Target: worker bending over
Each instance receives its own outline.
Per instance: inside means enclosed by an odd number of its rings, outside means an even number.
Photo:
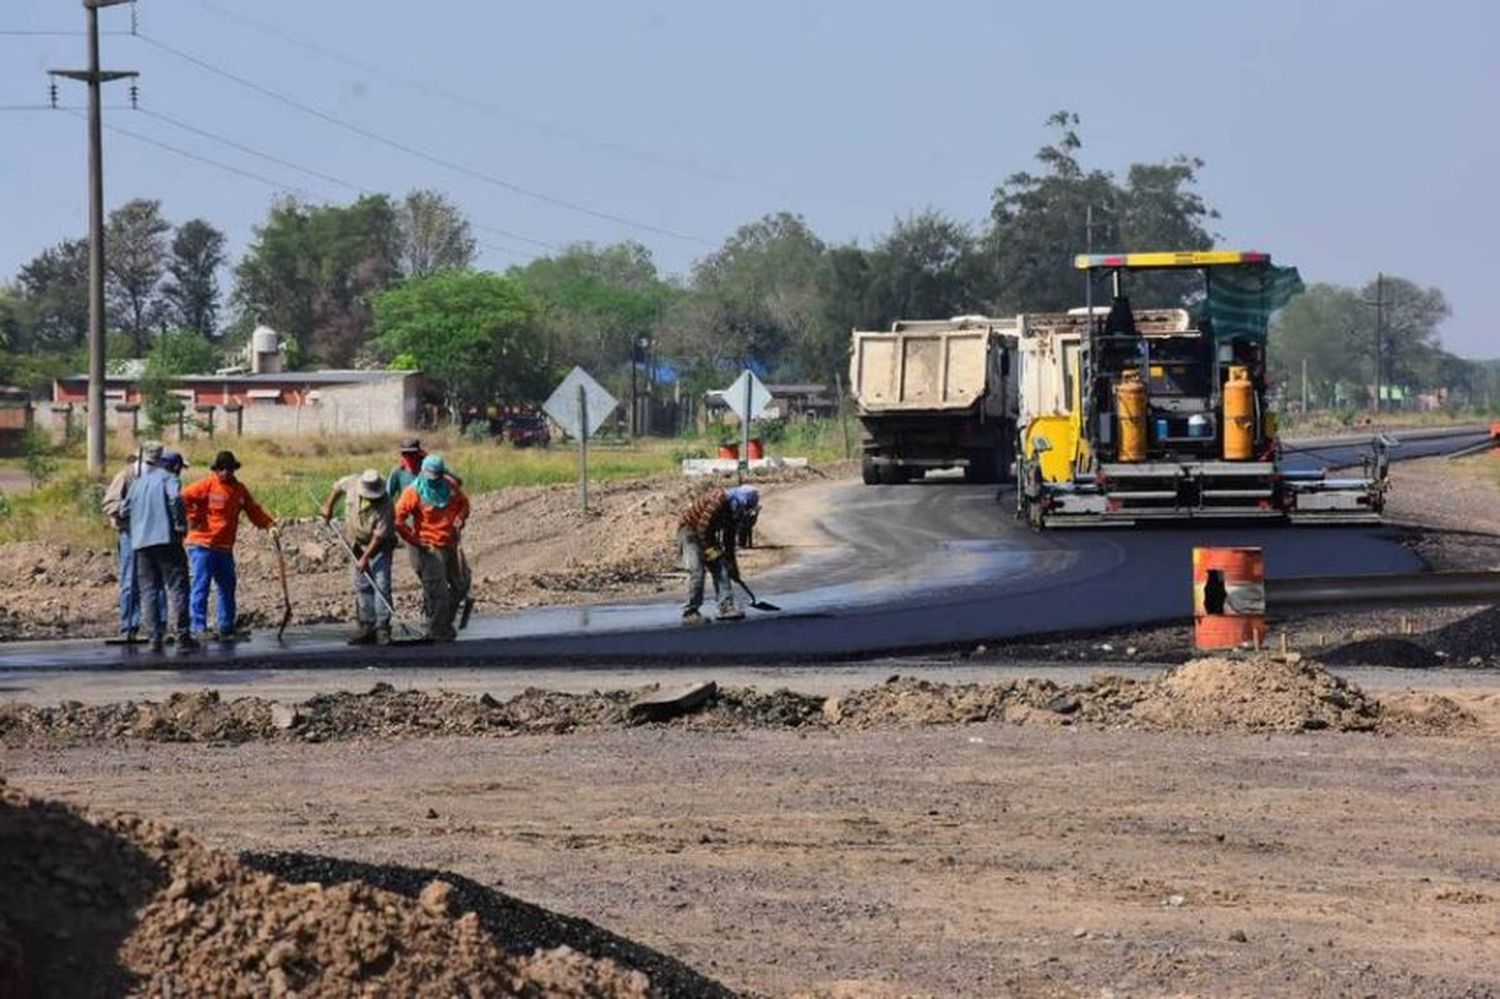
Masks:
[[[732,584],[739,576],[735,553],[740,529],[759,512],[759,491],[751,486],[740,486],[727,490],[715,489],[698,498],[684,512],[679,520],[678,541],[684,566],[689,574],[687,601],[682,612],[683,623],[689,625],[703,623],[700,608],[704,598],[705,571],[712,574],[719,620],[739,620],[746,616],[735,604]]]
[[[457,636],[454,620],[468,596],[469,580],[460,550],[461,537],[471,506],[462,488],[449,476],[441,455],[429,454],[422,460],[420,476],[399,495],[395,509],[395,528],[400,537],[417,550],[424,596],[424,613],[427,619],[427,634],[430,639],[441,642],[453,641]]]

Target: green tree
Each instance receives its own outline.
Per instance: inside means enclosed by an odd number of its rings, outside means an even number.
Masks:
[[[508,272],[541,307],[539,319],[546,346],[547,360],[555,373],[579,364],[604,377],[628,371],[635,346],[642,338],[655,339],[657,322],[675,293],[672,288],[660,279],[648,249],[638,243],[625,242],[601,247],[586,243],[570,245],[555,257],[540,258]]]
[[[537,306],[514,279],[487,272],[448,271],[409,280],[376,296],[373,305],[379,348],[390,356],[409,355],[423,373],[442,384],[451,411],[499,400],[537,399],[547,386],[548,377],[537,322]]]
[[[801,216],[782,212],[741,227],[715,252],[699,261],[692,274],[692,296],[669,315],[666,332],[674,352],[685,359],[716,369],[758,361],[774,373],[794,373],[797,347],[816,334],[824,312],[819,284],[826,248]]]
[[[418,277],[444,270],[461,270],[471,268],[475,260],[476,246],[469,223],[459,208],[444,195],[434,190],[414,190],[405,197],[397,209],[397,224],[399,232],[401,269],[405,277]]]
[[[106,292],[111,325],[130,333],[137,358],[145,356],[149,348],[153,328],[162,317],[164,306],[158,288],[167,268],[169,223],[161,216],[159,200],[133,199],[111,212],[107,222],[105,245]]]
[[[984,275],[974,239],[967,226],[931,209],[898,221],[870,255],[875,274],[880,326],[901,318],[939,318],[984,311]]]
[[[224,234],[203,219],[192,219],[177,228],[171,247],[171,257],[167,266],[168,276],[161,292],[166,305],[167,321],[183,329],[194,331],[205,337],[215,336],[220,296],[217,273],[226,261]]]
[[[1132,165],[1122,186],[1109,171],[1084,169],[1078,158],[1082,145],[1077,114],[1064,111],[1048,117],[1047,124],[1059,130],[1059,137],[1036,154],[1045,171],[1014,173],[995,191],[986,243],[993,274],[996,312],[1057,311],[1083,304],[1084,280],[1072,267],[1072,258],[1092,244],[1096,252],[1208,249],[1214,241],[1204,224],[1218,215],[1191,188],[1203,161],[1183,155],[1164,163]],[[1193,275],[1156,274],[1135,279],[1128,293],[1141,305],[1183,304],[1199,287]],[[1089,216],[1093,216],[1092,241],[1089,232]]]
[[[40,254],[21,268],[17,280],[23,297],[24,334],[19,349],[30,351],[61,351],[83,345],[87,335],[89,310],[88,297],[88,245],[86,240],[66,240]]]
[[[1371,370],[1350,362],[1360,352],[1355,337],[1365,317],[1359,295],[1351,289],[1319,282],[1310,286],[1276,315],[1268,339],[1270,373],[1273,381],[1284,386],[1289,399],[1301,400],[1304,363],[1308,382],[1309,408],[1332,407],[1340,400],[1364,400]]]
[[[220,364],[222,356],[218,348],[194,329],[163,332],[148,355],[141,386],[148,426],[156,433],[175,422],[183,407],[182,400],[170,392],[180,377],[186,375],[212,373]]]
[[[307,206],[289,198],[275,203],[265,224],[256,229],[256,239],[236,268],[235,302],[247,321],[264,322],[294,339],[302,358],[334,366],[347,366],[375,329],[368,301],[398,278],[400,241],[395,209],[386,195],[369,195],[348,206]]]
[[[1381,325],[1382,384],[1416,389],[1433,387],[1438,383],[1441,342],[1439,327],[1449,316],[1451,311],[1443,292],[1435,287],[1423,288],[1411,280],[1395,276],[1386,276],[1378,282],[1371,280],[1360,292],[1367,308],[1360,327],[1364,334],[1359,339],[1364,357],[1373,358],[1377,315],[1373,303],[1382,295],[1385,303],[1383,321]]]

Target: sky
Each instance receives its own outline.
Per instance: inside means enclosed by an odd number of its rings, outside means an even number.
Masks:
[[[201,216],[226,231],[237,258],[278,192],[343,203],[363,192],[441,189],[461,205],[478,229],[481,265],[498,271],[574,241],[641,241],[665,272],[683,274],[740,226],[777,210],[800,212],[825,241],[873,243],[899,218],[931,207],[979,227],[987,217],[994,188],[1053,137],[1043,120],[1062,108],[1082,116],[1083,165],[1123,174],[1128,165],[1188,154],[1205,160],[1197,189],[1222,216],[1213,227],[1225,247],[1264,250],[1312,280],[1361,285],[1382,271],[1443,289],[1454,311],[1442,330],[1445,346],[1466,357],[1500,357],[1492,292],[1500,261],[1500,4],[1470,0],[1101,3],[902,2],[567,2],[502,4],[487,0],[257,0],[143,0],[127,5],[101,11],[103,68],[139,70],[139,110],[130,110],[128,84],[107,85],[105,124],[105,151],[107,207],[137,196],[158,199],[173,223]],[[87,230],[86,125],[79,112],[7,109],[47,103],[48,69],[85,66],[82,4],[51,0],[4,0],[0,12],[0,229],[0,281],[45,247]],[[84,107],[83,85],[61,81],[60,103]]]

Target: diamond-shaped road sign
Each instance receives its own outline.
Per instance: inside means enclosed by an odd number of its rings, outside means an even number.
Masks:
[[[772,396],[767,388],[751,370],[746,369],[730,388],[724,390],[722,397],[725,403],[742,421],[757,419],[772,401]],[[749,413],[744,412],[746,402],[747,380],[749,388]]]
[[[573,437],[592,436],[611,414],[618,404],[617,400],[582,368],[575,366],[543,405],[548,415]],[[582,386],[586,400],[588,423],[586,428],[581,426],[578,388]]]

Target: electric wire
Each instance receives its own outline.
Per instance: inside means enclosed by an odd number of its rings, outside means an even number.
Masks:
[[[708,241],[695,236],[643,222],[534,190],[489,173],[429,153],[287,96],[270,88],[216,66],[209,62],[141,32],[136,35],[140,40],[167,54],[339,128],[411,156],[534,200],[605,221],[671,238],[702,245],[710,245]]]
[[[318,55],[414,91],[437,97],[489,117],[517,121],[541,133],[604,151],[623,155],[654,166],[667,168],[700,179],[796,199],[795,193],[717,169],[707,167],[555,125],[512,108],[479,100],[437,84],[401,74],[387,67],[367,62],[314,41],[296,35],[206,0],[194,0],[196,5],[217,15]]]

